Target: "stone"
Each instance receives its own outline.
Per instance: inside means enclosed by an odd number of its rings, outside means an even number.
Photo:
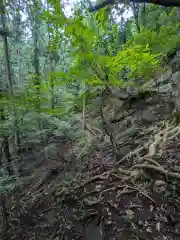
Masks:
[[[135,96],[138,95],[139,91],[131,86],[127,86],[126,89],[127,93],[131,95],[131,96]]]
[[[151,122],[156,121],[157,117],[155,115],[152,111],[151,109],[146,109],[148,110],[143,111],[141,117],[141,119],[146,121]]]
[[[156,180],[154,184],[156,187],[162,186],[166,185],[166,182],[162,180]]]
[[[131,146],[127,145],[123,146],[118,149],[118,158],[121,158],[127,154],[131,152]]]
[[[101,234],[101,230],[100,226],[96,226],[98,225],[93,221],[89,223],[86,229],[86,234],[85,232],[86,238],[88,240],[101,240],[102,238]]]
[[[168,71],[161,76],[157,81],[158,85],[161,84],[165,84],[170,82],[171,80],[172,71],[170,70]]]
[[[179,55],[175,57],[169,64],[172,70],[172,72],[176,72],[180,70],[180,56]]]
[[[172,78],[172,93],[174,101],[176,107],[176,111],[180,111],[180,71],[173,73]]]
[[[167,187],[166,182],[162,180],[156,180],[154,184],[154,188],[153,186],[154,191],[158,193],[162,193],[166,191]]]
[[[176,71],[178,72],[173,73],[171,77],[172,81],[173,84],[177,84],[180,83],[180,71]]]
[[[172,87],[171,83],[167,83],[169,84],[164,84],[160,86],[158,90],[160,92],[158,93],[162,93],[171,92],[172,91]]]

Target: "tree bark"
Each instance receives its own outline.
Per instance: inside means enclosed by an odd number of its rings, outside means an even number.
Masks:
[[[8,85],[9,97],[13,103],[14,98],[13,85],[12,75],[11,68],[9,53],[8,43],[7,36],[5,35],[3,35],[4,49],[4,54],[6,62],[7,71],[8,77]],[[6,159],[8,163],[8,165],[7,169],[9,173],[9,175],[12,175],[13,173],[12,169],[11,171],[12,158],[10,153],[9,146],[8,138],[5,134],[4,137],[4,154]],[[5,29],[5,7],[3,1],[0,6],[1,14],[1,18],[2,28]],[[5,120],[4,109],[0,109],[0,118],[3,122]],[[17,126],[15,125],[16,121],[16,117],[13,105],[12,107],[12,114],[14,118],[14,126]],[[15,134],[16,136],[16,131]]]
[[[3,134],[3,142],[1,148],[2,148],[0,154],[1,156],[0,157],[3,158],[1,157],[4,155],[5,160],[7,161],[6,168],[9,175],[13,175],[12,164],[12,157],[10,151],[9,143],[7,134]],[[5,121],[4,109],[0,109],[0,119],[1,121]],[[4,162],[2,162],[2,158],[1,160],[1,163],[0,164],[4,164]],[[3,154],[1,153],[3,152]]]
[[[139,17],[139,5],[136,5],[138,4],[133,1],[133,7],[132,8],[135,21],[136,26],[139,33],[140,33]]]
[[[32,23],[33,27],[32,32],[33,38],[34,52],[33,61],[33,65],[35,73],[34,80],[34,84],[36,91],[36,110],[39,111],[41,106],[40,101],[40,91],[41,83],[40,74],[40,70],[39,53],[40,55],[39,48],[39,39],[38,34],[40,23],[38,12],[40,8],[37,0],[34,0],[33,2],[33,6],[30,6],[30,9],[32,17]]]
[[[180,7],[180,0],[130,0],[130,2],[143,3],[150,3],[163,6],[170,7]],[[92,12],[97,11],[102,8],[108,5],[112,5],[116,4],[116,0],[106,0],[101,3],[94,6],[90,5],[89,11]],[[121,3],[125,3],[125,0],[118,0],[120,4]]]

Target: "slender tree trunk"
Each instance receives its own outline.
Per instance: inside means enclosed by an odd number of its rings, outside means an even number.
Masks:
[[[10,61],[9,53],[7,36],[5,35],[3,36],[4,48],[4,54],[6,62],[7,71],[8,79],[8,85],[9,97],[12,104],[13,104],[14,97],[13,86],[12,75]],[[4,136],[4,151],[5,157],[8,162],[8,171],[10,175],[13,173],[11,169],[9,167],[12,163],[12,159],[9,148],[8,137],[6,136]],[[3,4],[3,2],[1,2],[1,7],[0,5],[1,13],[1,21],[3,29],[5,29],[5,8]],[[12,105],[12,113],[14,120],[14,127],[16,127],[16,122],[17,124],[15,112],[14,109],[14,108]],[[1,119],[2,121],[5,120],[4,111],[2,108],[1,115]],[[17,139],[16,131],[15,129],[15,136]]]
[[[35,78],[35,83],[37,98],[37,100],[36,107],[38,111],[40,108],[40,72],[39,57],[38,42],[37,29],[37,25],[34,30],[34,62]]]
[[[133,1],[133,13],[136,26],[139,33],[140,33],[139,17],[139,5]]]
[[[54,71],[55,63],[53,61],[53,56],[52,51],[50,52],[49,53],[50,69],[50,90],[51,94],[50,92],[51,96],[51,108],[54,109],[54,103],[55,105],[54,96],[54,77],[53,79],[52,74]],[[52,35],[48,30],[48,38],[49,42],[49,44],[52,40]],[[49,5],[47,2],[47,11],[49,11]],[[48,29],[49,30],[50,27],[49,23],[48,25]]]
[[[2,148],[1,151],[1,158],[2,158],[4,154],[4,158],[6,161],[5,165],[8,173],[9,175],[13,175],[12,164],[12,157],[10,151],[9,143],[8,140],[8,136],[7,134],[3,134],[3,142],[1,148]],[[4,109],[1,108],[0,113],[0,119],[1,121],[5,121]],[[1,159],[1,164],[3,164],[2,160]]]
[[[86,127],[86,118],[85,120],[86,116],[86,93],[83,98],[83,128],[85,131]],[[84,90],[86,91],[87,87],[86,83],[84,86]]]
[[[106,91],[108,91],[108,88],[104,90],[102,90],[101,103],[100,108],[100,112],[102,124],[103,129],[106,135],[108,136],[113,149],[115,157],[117,158],[118,154],[117,144],[115,139],[112,133],[109,129],[109,127],[105,119],[103,111],[104,106],[106,98]]]
[[[3,36],[4,48],[4,53],[6,61],[7,70],[8,78],[8,83],[9,87],[8,88],[10,97],[12,98],[14,96],[13,89],[12,75],[11,70],[10,61],[9,52],[8,45],[7,36],[5,35]],[[5,29],[5,19],[4,17],[5,9],[3,5],[1,5],[1,21],[3,29]]]
[[[32,22],[34,26],[32,32],[33,32],[34,50],[34,55],[33,64],[35,72],[35,80],[34,84],[36,89],[36,94],[37,98],[36,105],[36,110],[39,111],[41,106],[40,101],[40,88],[41,84],[40,75],[40,71],[39,54],[39,41],[38,36],[39,24],[39,18],[38,14],[39,6],[37,0],[34,0],[33,3],[33,9],[31,9],[32,17],[33,15],[33,20]]]
[[[50,72],[51,77],[50,78],[50,82],[51,96],[51,108],[54,109],[55,107],[54,91],[54,77],[52,75],[53,71],[54,73],[55,61],[54,62],[53,57],[51,53],[50,60],[50,68],[51,74]]]
[[[144,28],[146,25],[146,5],[144,2],[142,12],[142,21]]]
[[[56,65],[58,60],[57,59],[57,54],[56,50],[53,50],[53,49],[49,52],[50,70],[50,75],[51,75],[50,79],[50,83],[51,99],[51,108],[54,109],[55,107],[55,93],[54,95],[55,89],[54,82],[55,80],[53,76],[52,77],[52,73],[56,72],[55,71]],[[48,33],[49,43],[53,41],[52,35],[49,30]],[[47,11],[49,10],[49,6],[47,2]],[[51,27],[48,23],[48,30]]]
[[[19,83],[22,85],[23,84],[21,70],[21,64],[20,51],[20,47],[21,31],[20,27],[21,23],[21,19],[20,14],[18,11],[17,14],[15,18],[16,24],[16,41],[17,43],[16,48],[18,63],[18,71]],[[20,131],[19,126],[17,120],[17,116],[16,119],[16,138],[15,140],[17,148],[16,151],[16,155],[17,155],[21,154],[20,137]],[[20,5],[20,0],[19,2],[19,7]]]

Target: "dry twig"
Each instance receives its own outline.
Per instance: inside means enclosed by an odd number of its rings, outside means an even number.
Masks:
[[[92,182],[100,180],[105,180],[109,178],[110,172],[106,172],[101,175],[97,175],[87,180],[75,188],[74,190],[77,190],[81,188],[86,187],[84,186],[90,183],[94,183]]]
[[[145,197],[152,201],[154,203],[156,203],[154,199],[153,199],[143,191],[140,189],[136,187],[129,186],[127,187],[133,189],[137,191]]]

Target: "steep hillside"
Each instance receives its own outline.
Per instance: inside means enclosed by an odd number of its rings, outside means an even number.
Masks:
[[[180,72],[177,71],[180,64],[178,54],[168,65],[168,70],[155,81],[149,82],[145,92],[137,93],[124,101],[117,98],[119,90],[116,89],[116,95],[107,96],[104,106],[99,117],[88,118],[86,127],[87,135],[91,142],[79,161],[74,139],[48,136],[48,146],[55,142],[54,148],[48,148],[49,154],[37,157],[39,164],[34,165],[29,172],[29,180],[26,172],[26,184],[14,190],[13,194],[1,198],[1,219],[2,239],[11,239],[15,240],[26,239],[72,240],[77,239],[97,240],[102,239],[158,239],[179,239],[180,233],[179,229],[180,223],[179,211],[180,207],[180,144],[179,140],[180,134],[179,114],[180,92],[179,82],[180,78]],[[103,130],[97,122],[102,120],[102,115],[105,122]],[[41,153],[42,145],[37,151],[32,145],[32,151]],[[31,160],[32,153],[28,153]]]

